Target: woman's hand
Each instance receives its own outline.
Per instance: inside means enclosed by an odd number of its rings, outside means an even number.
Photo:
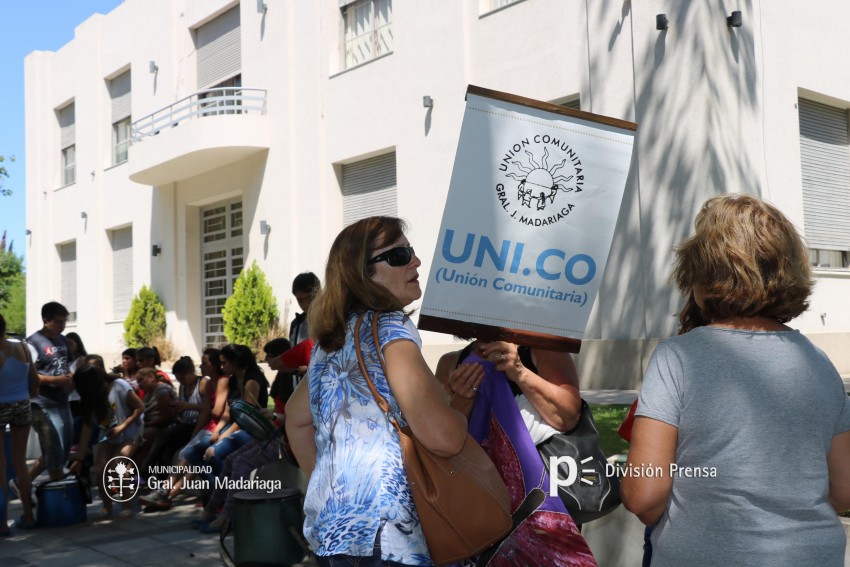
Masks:
[[[495,364],[495,369],[506,374],[509,380],[514,382],[518,382],[521,374],[525,368],[520,359],[517,348],[517,345],[502,341],[485,342],[479,341],[479,347],[482,353],[482,357]]]
[[[472,363],[470,364],[462,364],[455,369],[449,374],[448,383],[449,388],[454,395],[470,399],[474,399],[477,394],[477,389],[484,377],[484,369],[479,363]]]

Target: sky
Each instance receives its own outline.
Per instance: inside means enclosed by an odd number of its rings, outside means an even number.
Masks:
[[[25,168],[24,69],[24,57],[35,50],[55,51],[73,39],[75,27],[95,13],[106,14],[120,4],[122,0],[11,0],[0,3],[0,76],[3,85],[0,91],[0,154],[6,157],[4,164],[10,176],[2,181],[3,186],[14,191],[11,197],[0,196],[0,233],[7,231],[7,244],[14,240],[14,250],[17,254],[26,257]],[[9,163],[10,156],[15,156],[16,162]]]

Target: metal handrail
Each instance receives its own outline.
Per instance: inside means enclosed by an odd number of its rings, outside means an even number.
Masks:
[[[180,122],[198,117],[212,116],[230,114],[266,113],[266,90],[240,87],[217,87],[199,91],[181,99],[172,104],[133,122],[131,128],[131,138],[133,143],[141,142],[144,138],[156,135],[164,128],[177,126]]]

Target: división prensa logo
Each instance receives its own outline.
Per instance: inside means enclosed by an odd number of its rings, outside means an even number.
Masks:
[[[577,152],[561,139],[548,134],[537,134],[516,141],[500,159],[498,168],[503,174],[505,181],[496,185],[496,194],[504,211],[515,220],[528,226],[544,226],[554,224],[567,218],[576,206],[576,195],[582,192],[585,178],[581,160]]]
[[[106,490],[106,496],[116,502],[126,502],[132,499],[137,493],[139,489],[139,483],[140,477],[137,464],[130,458],[123,456],[118,456],[109,460],[103,472],[103,485]]]

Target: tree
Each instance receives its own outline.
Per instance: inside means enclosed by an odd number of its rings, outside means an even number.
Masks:
[[[138,348],[150,345],[157,339],[165,336],[166,326],[165,309],[157,294],[147,286],[143,286],[137,295],[133,298],[129,312],[124,322],[124,343],[131,348]]]
[[[7,332],[15,334],[24,334],[25,330],[25,277],[23,265],[23,258],[16,255],[12,250],[12,246],[6,247],[6,231],[0,239],[0,310],[7,322]]]
[[[0,155],[0,196],[8,196],[12,194],[12,190],[4,187],[3,184],[4,178],[8,178],[9,176],[8,172],[5,166],[1,164],[7,160],[3,155]],[[15,157],[13,156],[9,156],[9,161],[14,163]]]
[[[251,347],[256,351],[258,342],[268,335],[269,329],[276,327],[278,320],[278,308],[273,291],[264,274],[254,260],[248,269],[242,271],[234,284],[233,294],[228,298],[222,311],[225,338],[232,343],[242,344]]]

